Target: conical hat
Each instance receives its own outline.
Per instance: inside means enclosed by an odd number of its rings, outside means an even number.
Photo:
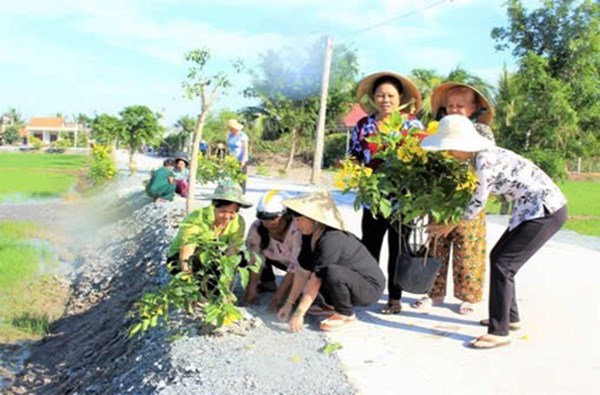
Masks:
[[[306,217],[338,230],[346,230],[342,216],[328,191],[320,191],[305,194],[284,200],[283,205],[292,210]]]
[[[403,90],[401,97],[400,103],[400,107],[414,100],[414,113],[417,113],[421,107],[421,95],[416,85],[408,78],[397,73],[385,71],[372,74],[361,80],[358,85],[356,99],[363,110],[368,114],[374,113],[377,109],[370,103],[373,99],[373,84],[379,77],[388,76],[396,79],[401,83]]]
[[[492,122],[494,115],[494,110],[485,96],[479,91],[473,87],[465,84],[454,82],[445,82],[435,88],[431,95],[430,102],[431,111],[434,116],[436,115],[440,107],[446,107],[446,97],[449,90],[458,87],[464,87],[473,90],[478,97],[480,105],[487,110],[487,111],[478,117],[477,122],[488,125]]]

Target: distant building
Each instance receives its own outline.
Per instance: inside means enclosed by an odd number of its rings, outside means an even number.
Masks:
[[[89,131],[80,124],[70,122],[66,122],[64,118],[60,117],[32,117],[25,127],[27,138],[32,136],[47,144],[57,141],[61,138],[61,135],[68,135],[73,141],[75,146],[77,144],[78,136],[82,133],[86,133]]]
[[[349,111],[345,116],[342,121],[343,127],[347,128],[351,130],[353,129],[360,119],[367,115],[362,109],[358,103],[354,103],[351,107]]]

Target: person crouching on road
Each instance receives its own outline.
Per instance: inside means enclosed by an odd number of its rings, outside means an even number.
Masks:
[[[246,292],[245,303],[256,303],[259,290],[275,292],[273,299],[268,308],[271,311],[277,311],[292,285],[294,274],[298,266],[298,256],[302,243],[302,237],[287,209],[283,204],[283,200],[291,197],[285,192],[273,189],[266,192],[260,199],[257,205],[256,215],[257,219],[252,223],[248,232],[246,243],[248,250],[257,253],[263,260],[261,273],[250,272],[250,280]],[[287,271],[279,287],[277,287],[273,267]]]
[[[174,167],[174,161],[171,159],[165,159],[162,167],[152,171],[150,180],[148,182],[145,188],[147,195],[154,199],[155,202],[166,201],[172,201],[174,197],[176,187],[175,185],[173,169]]]
[[[320,329],[327,331],[340,329],[355,321],[354,307],[370,305],[378,301],[385,287],[385,277],[377,262],[358,238],[351,233],[346,232],[342,217],[329,193],[325,192],[314,192],[282,201],[290,211],[298,229],[303,234],[301,251],[298,258],[300,266],[296,272],[290,293],[284,305],[278,312],[278,318],[289,321],[290,331],[297,332],[302,329],[305,315],[320,291],[327,302],[335,308],[330,317],[321,322]],[[291,311],[302,291],[304,293],[294,313],[290,318]]]
[[[444,151],[459,160],[472,162],[478,181],[476,190],[465,210],[463,219],[474,219],[485,207],[489,194],[501,195],[508,201],[513,202],[513,210],[508,228],[495,245],[490,254],[491,272],[489,302],[489,319],[479,322],[488,327],[488,333],[472,341],[469,346],[479,349],[488,349],[510,344],[509,329],[516,329],[520,321],[515,290],[515,276],[519,269],[565,224],[567,217],[566,198],[548,175],[530,161],[511,151],[495,146],[493,142],[479,135],[473,124],[467,117],[460,115],[448,115],[440,121],[437,134],[426,137],[421,143],[422,149],[432,151]],[[429,234],[446,236],[456,224],[445,225],[441,224],[429,226]]]

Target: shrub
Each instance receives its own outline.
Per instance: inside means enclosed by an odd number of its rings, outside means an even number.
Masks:
[[[237,183],[241,183],[246,180],[247,176],[242,171],[240,164],[236,158],[232,156],[226,156],[222,158],[214,156],[209,156],[199,155],[197,173],[197,181],[201,183],[216,182],[222,179],[228,178]]]
[[[536,164],[554,180],[558,182],[566,181],[568,177],[566,162],[565,158],[556,152],[538,149],[522,153],[526,157]]]
[[[35,151],[36,150],[40,150],[44,145],[45,144],[41,140],[33,136],[29,138],[29,143]]]
[[[99,145],[95,145],[92,150],[92,163],[90,167],[89,175],[93,184],[99,184],[107,180],[112,179],[117,172],[116,166],[112,157],[112,150],[109,146]]]
[[[325,136],[325,145],[323,161],[323,165],[326,167],[330,167],[334,165],[337,161],[343,159],[346,155],[347,133],[336,133]]]

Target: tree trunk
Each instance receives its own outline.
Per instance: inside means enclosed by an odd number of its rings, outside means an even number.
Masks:
[[[200,115],[195,129],[191,148],[190,163],[189,185],[188,194],[186,202],[186,213],[190,213],[193,209],[195,201],[195,193],[197,173],[199,144],[202,138],[202,134],[208,110],[208,106],[203,106],[203,108]]]
[[[295,155],[297,140],[297,127],[293,127],[291,134],[291,144],[289,156],[287,162],[285,166],[285,172],[288,173],[291,169],[293,162],[293,160]]]
[[[129,169],[131,174],[137,173],[136,172],[137,170],[135,158],[135,151],[134,149],[130,149],[129,152]]]

